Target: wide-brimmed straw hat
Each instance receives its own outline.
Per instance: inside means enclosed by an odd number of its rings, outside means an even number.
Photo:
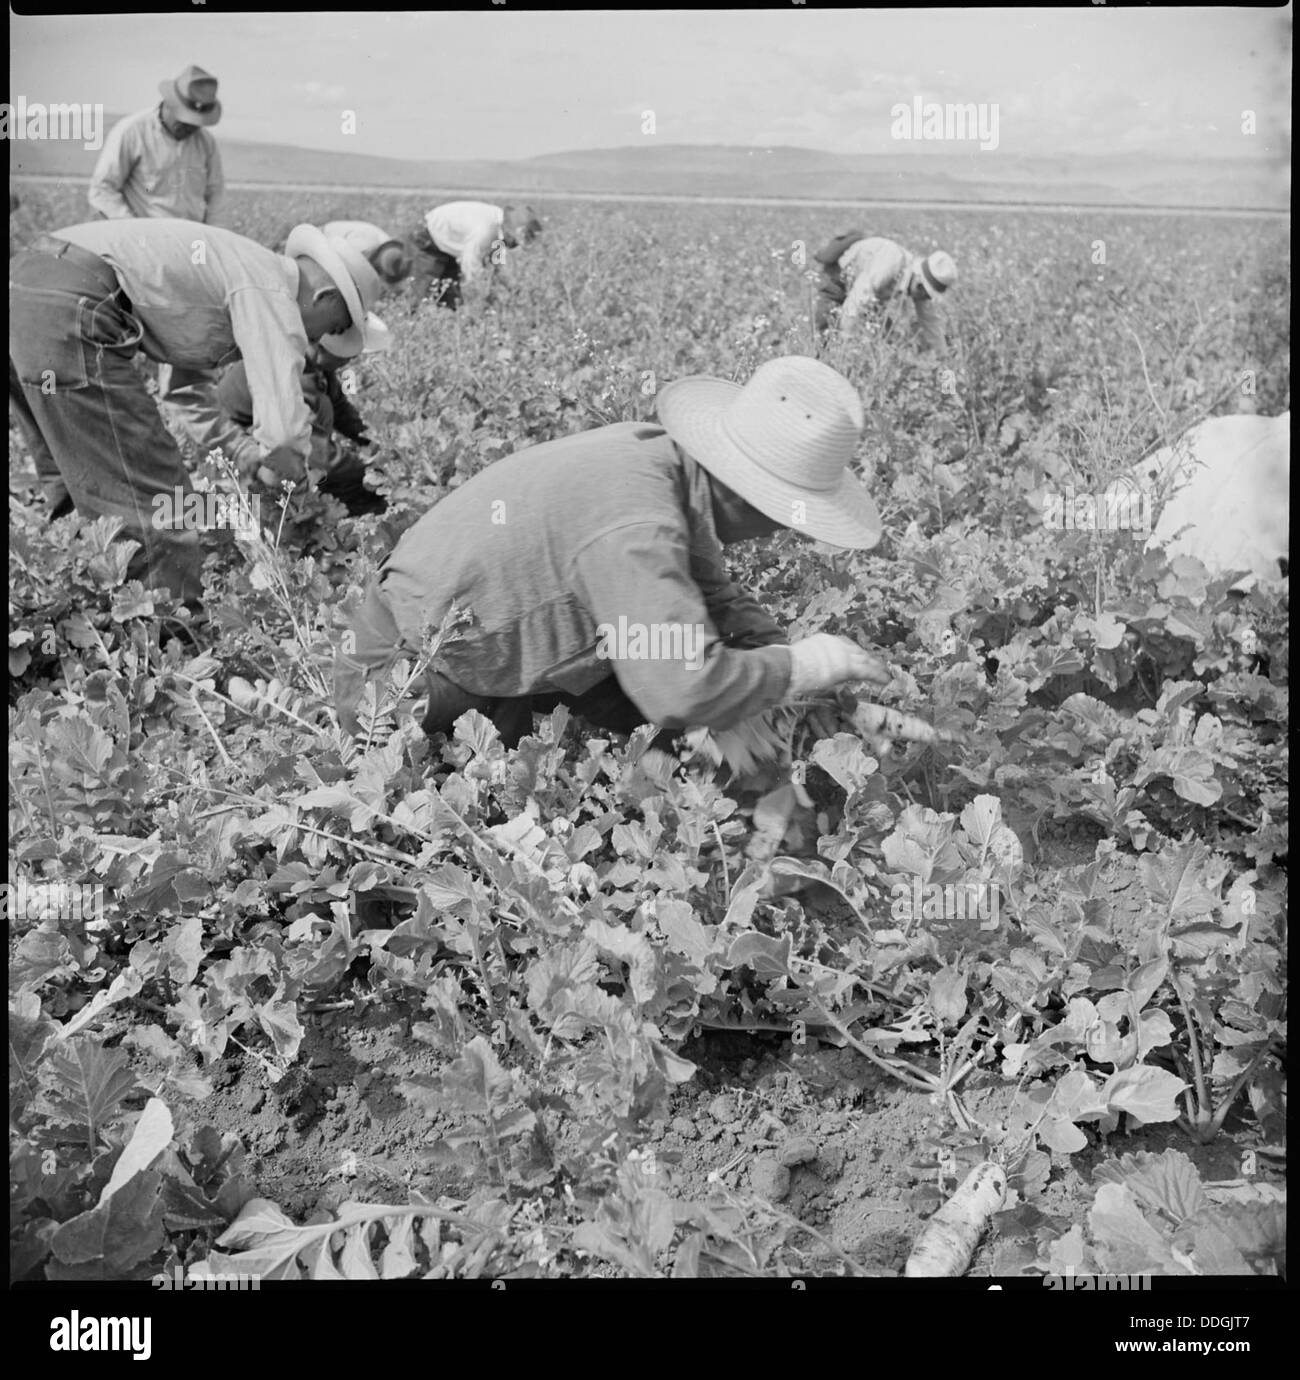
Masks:
[[[670,383],[658,394],[657,415],[666,432],[704,468],[766,516],[814,538],[843,548],[866,549],[878,544],[882,531],[878,510],[869,493],[849,469],[865,423],[862,401],[853,385],[833,369],[807,356],[788,356],[763,363],[744,386],[709,376],[693,376]]]
[[[353,324],[346,331],[323,338],[322,342],[331,353],[343,358],[351,358],[365,349],[367,316],[383,289],[379,276],[361,251],[346,239],[328,236],[314,226],[303,224],[293,228],[286,241],[284,253],[289,258],[303,256],[311,259],[324,269],[342,295]]]
[[[163,81],[159,86],[160,93],[172,108],[173,117],[180,123],[204,127],[218,124],[223,108],[217,99],[218,79],[198,66],[190,65],[175,79]]]
[[[917,263],[916,268],[917,276],[928,296],[934,301],[957,281],[957,268],[951,256],[943,251],[935,251]]]

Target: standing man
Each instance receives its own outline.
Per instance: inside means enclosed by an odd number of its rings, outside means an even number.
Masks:
[[[442,646],[427,670],[426,733],[446,732],[471,707],[491,718],[509,747],[532,729],[532,714],[564,704],[593,725],[626,733],[647,721],[669,731],[692,726],[727,727],[773,706],[853,680],[890,681],[883,663],[847,639],[820,633],[791,644],[784,630],[726,572],[723,546],[788,528],[847,549],[870,549],[882,535],[877,507],[850,469],[865,421],[861,401],[851,383],[825,364],[798,355],[766,362],[744,386],[704,376],[678,380],[659,393],[659,426],[635,422],[610,425],[522,450],[483,469],[445,497],[405,533],[375,579],[336,662],[336,700],[342,725],[351,727],[367,673],[421,652],[425,629],[436,629],[454,606],[468,613],[471,626]]]
[[[220,154],[210,128],[218,123],[222,115],[217,77],[192,64],[175,79],[160,82],[161,102],[123,119],[109,133],[92,176],[89,199],[92,208],[106,219],[143,218],[171,218],[213,224],[225,187]],[[204,372],[164,365],[158,369],[158,400],[199,446],[207,443],[214,414],[211,398],[215,380]]]
[[[217,78],[191,64],[174,80],[160,83],[161,102],[120,120],[108,134],[92,176],[89,195],[90,207],[106,219],[161,217],[211,223],[225,191],[219,148],[208,129],[219,122],[223,108],[217,98]]]
[[[824,336],[829,330],[834,310],[838,307],[840,328],[850,329],[868,303],[884,304],[910,299],[923,343],[941,355],[947,350],[937,302],[958,278],[955,263],[946,252],[936,251],[922,259],[895,242],[881,237],[867,237],[857,229],[833,239],[814,257],[823,268],[814,317],[817,330]]]
[[[367,312],[379,293],[379,279],[369,264],[347,241],[331,240],[309,225],[291,233],[283,257],[231,231],[182,220],[104,220],[43,235],[10,262],[10,359],[26,405],[56,470],[40,477],[63,486],[80,512],[122,518],[124,534],[141,544],[129,567],[130,576],[169,587],[174,596],[197,608],[202,593],[199,533],[182,527],[183,497],[191,486],[179,452],[131,359],[138,350],[158,363],[208,371],[242,357],[248,369],[263,463],[285,478],[302,478],[311,448],[311,417],[303,395],[303,366],[310,342],[336,332],[342,352],[358,352],[364,343]],[[168,495],[173,515],[159,520],[158,495]]]
[[[421,302],[432,284],[436,284],[436,302],[455,310],[462,300],[461,283],[475,281],[489,265],[500,266],[504,261],[499,251],[526,244],[540,233],[543,226],[531,207],[497,206],[482,202],[464,201],[443,204],[430,211],[410,239],[417,256],[412,280],[414,301]]]

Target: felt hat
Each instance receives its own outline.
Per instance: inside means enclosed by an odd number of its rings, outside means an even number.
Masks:
[[[917,263],[916,270],[919,279],[929,297],[933,300],[941,295],[954,284],[958,277],[956,266],[950,255],[943,251],[935,251]]]
[[[204,127],[218,124],[223,109],[217,99],[218,79],[197,65],[189,65],[176,79],[160,82],[159,90],[171,109],[172,116],[180,123]]]

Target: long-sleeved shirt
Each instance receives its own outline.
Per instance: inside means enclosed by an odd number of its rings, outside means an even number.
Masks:
[[[173,218],[211,223],[224,193],[224,177],[216,138],[204,127],[184,139],[175,139],[162,125],[157,104],[121,120],[109,132],[91,178],[89,204],[108,219],[137,218]]]
[[[303,372],[308,342],[297,302],[299,271],[295,262],[233,232],[184,220],[143,219],[98,221],[55,231],[55,235],[102,257],[112,267],[144,330],[140,347],[150,359],[192,369],[210,369],[244,358],[255,403],[254,439],[268,452],[284,447],[305,459],[311,448],[311,417],[303,396]]]
[[[788,690],[792,660],[781,628],[728,576],[714,520],[708,476],[658,426],[622,422],[525,449],[489,466],[441,500],[403,536],[381,572],[381,592],[408,649],[418,651],[424,627],[437,627],[454,603],[471,613],[472,625],[442,647],[431,666],[469,694],[508,698],[556,691],[581,694],[612,674],[646,720],[671,729],[692,725],[726,727],[779,702]],[[637,655],[636,630],[674,654],[651,660]],[[675,626],[683,633],[679,644],[669,635]]]
[[[869,300],[883,304],[905,289],[912,256],[899,244],[881,237],[871,237],[858,240],[847,248],[837,262],[849,288],[841,312],[841,324],[846,327],[855,320]],[[927,345],[939,352],[943,352],[945,343],[941,317],[937,306],[927,297],[911,299],[922,338]]]
[[[440,205],[427,213],[426,222],[431,239],[439,250],[456,258],[464,279],[469,282],[480,274],[495,242],[504,238],[504,213],[501,207],[475,201],[461,201]]]

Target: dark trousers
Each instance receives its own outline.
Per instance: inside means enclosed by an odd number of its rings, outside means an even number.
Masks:
[[[51,463],[76,509],[85,514],[121,518],[123,536],[140,543],[128,566],[127,576],[169,588],[175,597],[196,605],[202,594],[202,553],[198,532],[172,524],[165,510],[155,510],[154,496],[166,494],[173,509],[176,489],[187,495],[192,488],[179,451],[133,363],[143,332],[111,267],[101,258],[55,237],[43,236],[10,261],[10,323],[11,397],[15,383],[21,392],[15,408],[38,433],[48,458],[36,455],[38,469]],[[54,498],[52,473],[41,477],[49,498]]]
[[[51,518],[63,517],[74,509],[66,486],[42,435],[26,396],[11,355],[9,359],[9,399],[11,413],[33,462],[38,482]]]
[[[841,274],[837,267],[833,272],[829,269],[824,271],[817,288],[814,303],[814,326],[819,333],[824,334],[829,331],[834,319],[833,313],[844,303],[847,293]]]
[[[440,250],[434,243],[426,227],[421,224],[407,242],[412,254],[411,293],[413,302],[421,303],[432,288],[435,303],[457,311],[462,301],[462,275],[459,263],[455,257]]]
[[[365,485],[366,462],[354,448],[333,446],[332,437],[335,432],[355,441],[364,441],[364,422],[343,393],[336,372],[309,360],[304,371],[304,397],[312,416],[313,450],[320,444],[336,456],[318,483],[319,492],[335,497],[353,516],[387,511],[386,499]],[[246,365],[241,361],[229,366],[216,393],[216,403],[223,418],[237,427],[250,446],[256,447],[248,435],[254,424],[251,393],[246,382]],[[235,374],[239,375],[240,385],[227,390],[224,385]]]
[[[628,735],[646,721],[612,675],[583,693],[549,692],[517,697],[493,697],[469,693],[432,668],[425,675],[428,699],[422,725],[426,734],[449,733],[460,715],[474,708],[491,720],[508,748],[517,746],[521,738],[533,730],[533,713],[549,713],[562,704],[586,722],[600,728]],[[401,635],[376,578],[372,582],[335,661],[334,695],[340,722],[348,731],[356,731],[355,711],[369,673],[386,670],[402,652]],[[675,734],[662,729],[653,745],[669,751]]]
[[[450,733],[457,717],[471,709],[476,709],[492,721],[506,747],[514,748],[525,735],[533,731],[533,714],[548,714],[561,705],[568,707],[578,718],[595,727],[627,735],[646,721],[612,676],[581,694],[553,692],[520,697],[490,697],[474,695],[464,691],[439,673],[430,671],[425,674],[430,693],[422,726],[426,734]],[[664,729],[656,738],[656,746],[664,747],[671,744],[674,735]]]

